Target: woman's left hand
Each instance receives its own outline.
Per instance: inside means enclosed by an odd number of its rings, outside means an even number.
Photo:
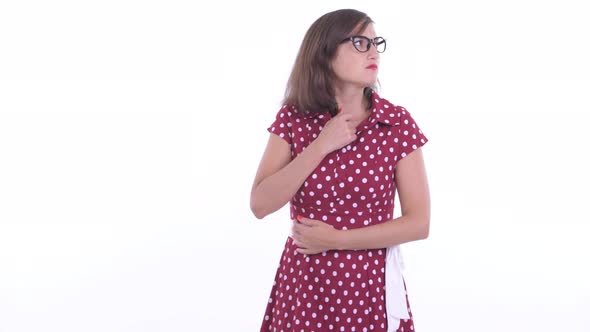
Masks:
[[[291,236],[295,245],[298,247],[297,252],[304,254],[311,255],[338,248],[339,233],[341,232],[330,225],[321,221],[300,217],[298,215],[298,220],[293,220],[292,232]]]

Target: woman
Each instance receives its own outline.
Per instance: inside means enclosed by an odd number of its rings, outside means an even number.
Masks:
[[[260,331],[414,331],[413,322],[396,254],[397,244],[428,238],[430,206],[428,185],[421,149],[427,140],[408,112],[402,106],[395,106],[375,92],[380,55],[386,48],[386,40],[376,35],[372,20],[362,12],[348,9],[327,13],[314,22],[305,35],[288,83],[284,104],[269,129],[270,136],[256,175],[251,194],[251,209],[257,218],[262,218],[289,203],[293,224],[292,233],[285,245]],[[395,190],[399,193],[402,216],[392,220]]]

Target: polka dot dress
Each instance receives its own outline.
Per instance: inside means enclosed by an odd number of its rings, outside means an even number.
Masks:
[[[392,219],[395,192],[394,171],[397,162],[428,141],[406,109],[394,105],[373,92],[372,114],[357,127],[357,140],[329,154],[310,175],[290,202],[291,220],[298,215],[323,221],[343,231],[378,224]],[[387,323],[385,303],[385,265],[386,249],[358,250],[333,250],[314,255],[298,254],[290,236],[286,242],[277,271],[260,331],[387,331]],[[293,158],[303,151],[319,134],[324,126],[332,117],[328,114],[300,114],[294,107],[285,105],[279,110],[274,123],[267,129],[290,143]],[[414,331],[411,310],[410,319],[401,321],[398,331]]]

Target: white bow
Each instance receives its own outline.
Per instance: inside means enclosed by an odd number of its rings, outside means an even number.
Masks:
[[[406,297],[406,291],[404,285],[402,273],[403,266],[403,262],[399,245],[398,245],[387,248],[385,267],[385,297],[388,326],[387,332],[395,332],[399,327],[401,319],[408,319],[410,318],[407,306]]]

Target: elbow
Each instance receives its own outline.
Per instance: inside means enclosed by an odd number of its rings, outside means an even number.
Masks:
[[[260,220],[264,218],[267,214],[259,207],[252,204],[251,203],[250,208],[255,217]]]
[[[260,220],[264,218],[267,214],[262,211],[257,209],[251,208],[252,211],[255,217]]]
[[[253,195],[250,200],[250,209],[256,218],[260,220],[267,216],[268,212],[264,210],[263,206],[261,206],[255,199]]]
[[[254,215],[258,219],[262,219],[279,209],[285,204],[279,205],[275,200],[270,198],[262,192],[252,191],[250,198],[250,209]]]
[[[422,232],[420,238],[422,240],[426,240],[429,236],[429,229],[427,226]]]
[[[428,217],[424,217],[422,220],[420,230],[420,234],[419,236],[421,240],[424,240],[428,238],[429,237],[430,225],[430,218]]]

